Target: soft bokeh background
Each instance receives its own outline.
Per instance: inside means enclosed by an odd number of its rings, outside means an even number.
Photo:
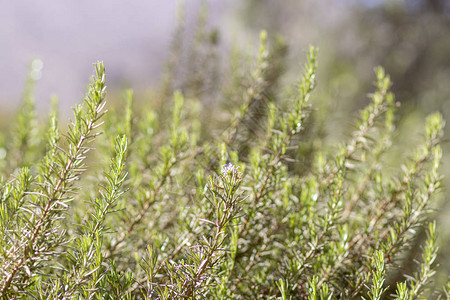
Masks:
[[[288,82],[298,75],[305,50],[310,43],[320,48],[320,71],[322,91],[335,98],[336,109],[345,112],[354,111],[354,104],[362,105],[366,102],[365,93],[370,91],[374,66],[382,65],[393,78],[395,91],[399,101],[425,112],[440,110],[445,114],[449,111],[450,77],[450,0],[323,0],[285,1],[258,0],[221,0],[209,1],[208,22],[210,27],[219,29],[219,45],[224,51],[221,64],[226,66],[226,51],[235,45],[243,51],[253,51],[260,29],[267,29],[271,35],[282,33],[289,46]],[[129,87],[139,90],[157,85],[162,76],[162,70],[169,57],[169,51],[177,21],[179,1],[152,1],[138,0],[128,3],[108,0],[67,2],[45,0],[37,2],[18,1],[0,1],[0,111],[9,113],[18,106],[31,60],[38,57],[42,62],[42,70],[35,75],[41,77],[35,91],[38,109],[47,110],[51,95],[58,96],[63,113],[70,113],[70,108],[82,98],[94,61],[103,60],[107,66],[109,91]],[[186,2],[185,22],[187,40],[195,25],[201,4],[208,1],[192,0]]]
[[[219,71],[227,66],[228,53],[232,48],[245,53],[255,52],[259,31],[266,28],[270,36],[283,35],[288,45],[287,67],[283,82],[292,82],[300,74],[305,51],[310,43],[320,49],[318,86],[315,96],[319,106],[332,114],[327,120],[328,143],[340,143],[347,137],[357,110],[368,103],[366,94],[373,90],[373,67],[383,65],[394,81],[393,90],[401,107],[399,111],[397,140],[401,145],[397,155],[402,156],[405,149],[411,149],[421,138],[420,132],[426,113],[441,111],[445,119],[450,120],[450,0],[444,0],[282,0],[210,0],[207,23],[220,50],[218,55]],[[97,60],[105,60],[109,95],[113,96],[125,87],[130,87],[140,93],[157,86],[170,59],[170,49],[177,24],[185,23],[183,51],[188,50],[202,5],[207,1],[193,0],[185,1],[185,15],[181,21],[178,15],[178,2],[169,0],[138,0],[127,2],[114,0],[80,1],[0,1],[0,127],[4,127],[19,104],[31,60],[37,57],[42,61],[35,64],[36,76],[41,77],[36,87],[35,96],[39,111],[45,114],[49,106],[51,95],[57,94],[62,115],[68,117],[71,106],[80,101],[92,70],[92,64]],[[441,233],[441,269],[450,270],[450,238],[450,207],[445,191],[438,207]],[[450,179],[448,128],[444,145],[445,156],[442,170]],[[194,74],[182,73],[186,78]]]
[[[95,62],[102,59],[105,63],[108,74],[108,86],[113,89],[119,89],[123,86],[139,89],[143,89],[156,84],[160,78],[163,65],[167,58],[177,20],[177,1],[153,1],[139,0],[128,2],[114,0],[82,1],[56,1],[50,0],[36,1],[1,1],[0,8],[0,112],[10,111],[18,106],[32,59],[38,58],[43,62],[40,74],[41,78],[36,86],[35,94],[38,110],[48,110],[51,95],[57,95],[63,113],[70,113],[70,107],[79,102],[83,95]],[[226,14],[230,5],[227,1],[217,1],[209,10],[211,25],[218,26]],[[186,27],[192,28],[202,1],[192,0],[186,7]]]

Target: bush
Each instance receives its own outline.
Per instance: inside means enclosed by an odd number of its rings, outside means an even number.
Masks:
[[[0,169],[3,176],[0,193],[0,297],[5,299],[20,298],[56,299],[132,299],[136,298],[177,299],[345,299],[353,298],[379,299],[391,296],[396,299],[415,299],[419,297],[449,297],[448,288],[440,292],[429,289],[432,276],[435,272],[436,244],[436,224],[428,218],[433,197],[440,188],[441,178],[438,171],[441,156],[440,139],[444,122],[438,113],[427,117],[423,141],[398,170],[392,171],[386,158],[392,146],[396,104],[389,88],[391,83],[381,67],[376,69],[375,92],[370,95],[370,103],[361,111],[351,138],[339,147],[328,147],[322,141],[318,113],[311,107],[311,94],[315,86],[317,49],[310,48],[302,77],[291,92],[283,97],[278,84],[283,47],[276,47],[269,53],[263,32],[255,69],[243,78],[235,73],[225,81],[221,98],[240,101],[226,126],[221,121],[225,113],[217,103],[200,102],[196,96],[184,97],[181,91],[166,99],[167,85],[152,103],[133,108],[133,94],[129,90],[119,108],[105,114],[105,75],[103,63],[97,63],[94,76],[82,105],[75,107],[73,121],[61,136],[56,107],[52,111],[47,124],[38,125],[31,93],[27,92],[11,132],[1,146],[5,153]],[[410,258],[411,246],[422,227],[427,230],[427,236],[417,268],[406,275],[401,264]]]

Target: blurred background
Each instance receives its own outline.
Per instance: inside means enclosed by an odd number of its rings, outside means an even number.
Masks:
[[[104,0],[92,1],[84,0],[73,2],[45,0],[37,2],[23,1],[0,1],[0,107],[0,111],[11,111],[19,106],[32,59],[40,59],[33,67],[37,70],[34,74],[39,80],[34,93],[38,110],[45,111],[49,108],[51,95],[57,95],[63,115],[70,113],[71,107],[80,102],[96,61],[103,60],[107,68],[108,75],[108,87],[114,90],[125,86],[139,90],[154,86],[159,81],[164,63],[167,59],[177,21],[177,1],[154,1],[138,0],[127,3],[115,0]],[[217,1],[209,8],[209,17],[213,26],[219,26],[226,15],[231,3],[224,1]],[[187,28],[192,28],[198,13],[201,1],[195,0],[186,5],[185,20]]]
[[[42,0],[38,2],[20,0],[12,1],[0,0],[0,128],[4,128],[12,118],[14,110],[19,106],[32,59],[33,78],[38,79],[34,93],[39,112],[46,116],[52,94],[57,96],[62,116],[68,117],[72,107],[81,100],[95,61],[104,60],[106,65],[108,92],[111,98],[125,88],[132,88],[139,94],[157,87],[164,79],[164,71],[174,66],[173,49],[184,52],[195,46],[194,42],[199,23],[204,23],[211,47],[206,53],[214,53],[218,77],[228,65],[230,53],[236,51],[248,56],[256,53],[259,30],[266,29],[271,37],[282,35],[287,45],[286,60],[282,82],[287,84],[295,81],[302,70],[305,52],[310,44],[319,47],[318,87],[315,96],[318,106],[331,114],[326,123],[329,143],[339,143],[348,137],[357,111],[368,103],[367,94],[373,91],[374,67],[380,65],[384,67],[394,83],[392,88],[400,105],[396,140],[400,146],[399,155],[420,141],[425,114],[440,110],[446,120],[450,120],[450,0],[282,0],[218,0],[212,1],[188,0],[180,10],[180,2],[164,0],[137,0],[125,3],[117,0],[78,1],[74,2]],[[441,233],[441,280],[445,281],[450,265],[450,230]],[[179,63],[186,67],[170,85],[174,88],[193,83],[194,72],[189,72],[189,56],[179,55],[183,58]],[[438,208],[441,229],[450,228],[450,206],[444,191]],[[442,171],[450,181],[450,151],[447,127],[444,148],[446,153]],[[180,44],[176,42],[180,36],[184,43]]]
[[[364,94],[370,90],[373,77],[373,67],[383,65],[394,81],[393,88],[398,100],[428,112],[438,109],[444,112],[448,111],[450,50],[450,0],[342,0],[304,1],[284,0],[282,6],[278,1],[264,0],[223,0],[210,2],[208,6],[208,26],[219,30],[219,47],[226,52],[232,46],[240,46],[242,51],[254,51],[248,45],[251,40],[255,46],[260,29],[269,30],[269,35],[282,34],[286,39],[289,49],[287,73],[294,77],[299,73],[305,49],[310,44],[319,47],[321,82],[337,100],[343,98],[339,105],[353,105],[355,99],[365,102]],[[152,1],[138,0],[125,4],[121,1],[94,1],[61,2],[46,0],[36,3],[22,0],[12,1],[0,1],[0,107],[2,111],[16,108],[20,102],[30,64],[33,58],[41,59],[41,63],[36,64],[38,82],[35,92],[38,108],[47,107],[51,95],[57,95],[63,109],[81,101],[94,61],[103,60],[108,68],[108,86],[114,89],[125,86],[143,90],[158,83],[165,63],[169,58],[170,47],[179,18],[177,1]],[[185,6],[183,19],[186,36],[194,29],[203,0],[190,0]]]

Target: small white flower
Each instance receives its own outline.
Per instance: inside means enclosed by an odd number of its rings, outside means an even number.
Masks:
[[[222,166],[222,174],[223,176],[227,176],[232,174],[236,174],[239,168],[239,167],[234,166],[232,163],[228,163]]]

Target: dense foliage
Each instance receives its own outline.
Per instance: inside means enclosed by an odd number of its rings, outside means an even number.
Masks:
[[[350,139],[335,148],[321,144],[320,123],[315,116],[313,90],[316,84],[317,49],[310,47],[302,75],[293,88],[283,94],[277,85],[284,48],[280,43],[270,52],[264,32],[253,71],[246,75],[234,70],[217,89],[235,107],[224,113],[219,102],[203,101],[192,91],[170,93],[171,78],[166,79],[164,88],[150,103],[135,105],[131,91],[125,92],[125,102],[106,114],[104,64],[98,63],[83,104],[74,109],[73,120],[62,135],[55,107],[46,124],[39,124],[34,109],[31,78],[13,127],[1,146],[5,153],[0,165],[2,177],[0,195],[0,298],[73,299],[135,299],[347,299],[351,298],[380,299],[415,299],[419,297],[450,297],[448,289],[433,291],[428,288],[436,267],[436,225],[428,216],[434,196],[440,188],[441,177],[438,172],[441,156],[440,140],[444,122],[439,114],[430,115],[426,121],[423,141],[407,154],[401,168],[393,171],[385,157],[392,147],[397,106],[390,89],[391,83],[381,67],[376,69],[375,91],[370,95],[370,103],[361,111]],[[405,274],[401,263],[410,258],[411,242],[424,229],[428,233],[415,270]],[[186,84],[199,90],[211,85],[204,59],[196,65],[203,76]]]

